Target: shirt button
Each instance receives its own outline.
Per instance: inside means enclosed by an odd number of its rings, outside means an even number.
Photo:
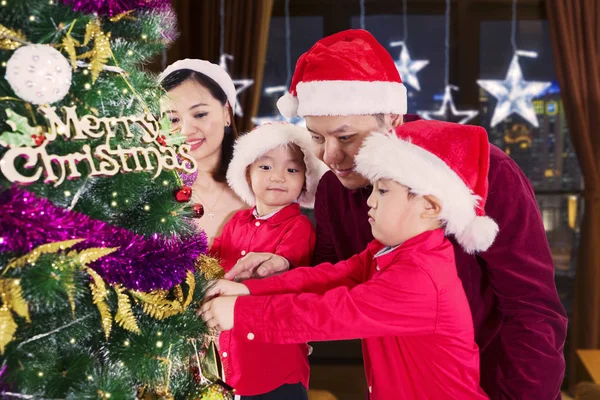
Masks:
[[[261,225],[261,224],[258,220],[256,223],[255,221],[255,226],[257,226],[257,227]]]
[[[229,355],[228,354],[227,352],[223,352],[222,355],[223,358],[225,358]]]
[[[249,341],[250,340],[253,340],[255,337],[256,336],[252,333],[248,333],[247,337]]]
[[[241,253],[242,256],[245,256],[246,255],[246,251],[244,250],[242,250]]]
[[[372,393],[372,386],[369,386],[368,391],[369,389],[369,393]]]
[[[378,266],[376,266],[376,270],[379,271],[380,271],[380,267]]]

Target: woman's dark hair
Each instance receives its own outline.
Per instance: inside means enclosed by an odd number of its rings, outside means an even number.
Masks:
[[[227,97],[223,89],[211,78],[199,72],[187,69],[182,69],[173,72],[164,78],[161,82],[162,88],[167,92],[177,87],[187,80],[194,80],[208,90],[215,99],[225,106],[227,102]],[[238,137],[238,133],[234,123],[233,105],[230,105],[229,110],[231,126],[225,127],[225,132],[221,146],[221,160],[213,176],[214,179],[219,182],[226,182],[226,175],[228,167],[233,155],[233,149],[235,141]]]

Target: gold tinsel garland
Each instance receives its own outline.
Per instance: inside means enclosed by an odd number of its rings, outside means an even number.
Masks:
[[[20,30],[11,29],[0,24],[0,50],[14,50],[21,46],[26,41],[26,37],[22,33]]]
[[[93,302],[96,306],[101,317],[101,322],[106,338],[110,337],[113,322],[132,333],[142,334],[132,309],[132,299],[141,305],[143,311],[152,317],[160,320],[183,312],[192,304],[196,283],[193,271],[188,271],[185,281],[171,290],[157,290],[145,293],[126,289],[120,285],[108,285],[97,272],[87,266],[91,263],[114,251],[118,248],[91,248],[78,251],[68,249],[83,241],[81,238],[67,241],[51,243],[39,246],[26,255],[11,260],[0,276],[0,298],[2,302],[0,309],[0,355],[14,338],[18,325],[14,318],[13,313],[31,323],[28,305],[22,294],[20,279],[2,277],[9,269],[33,266],[42,254],[55,254],[65,250],[64,256],[54,261],[54,268],[59,270],[67,291],[68,299],[75,319],[75,306],[74,295],[76,270],[83,270],[91,277],[90,288]],[[200,367],[201,374],[207,378],[201,383],[202,388],[195,398],[199,400],[233,400],[233,390],[223,382],[224,374],[216,348],[214,334],[205,337],[203,354]],[[195,261],[195,268],[208,280],[222,278],[225,272],[217,259],[203,255]],[[173,398],[169,388],[169,379],[171,371],[170,357],[166,358],[167,373],[165,384],[155,388],[145,388],[140,394],[140,398],[169,400]],[[115,291],[117,298],[117,311],[113,318],[107,299],[111,289]]]
[[[195,265],[196,269],[200,271],[206,280],[222,279],[225,273],[224,269],[221,266],[219,260],[205,255],[201,255],[195,260]]]

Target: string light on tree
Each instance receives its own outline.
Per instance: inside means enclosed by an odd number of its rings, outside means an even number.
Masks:
[[[516,0],[513,0],[512,20],[511,41],[514,53],[508,70],[504,80],[477,80],[477,84],[497,99],[491,123],[491,127],[495,126],[512,114],[515,113],[521,116],[534,127],[538,127],[539,123],[532,102],[533,98],[542,95],[551,84],[551,82],[537,81],[524,81],[523,74],[519,62],[519,56],[523,57],[536,58],[537,52],[518,50],[516,44]]]
[[[478,115],[479,112],[475,110],[464,110],[460,111],[456,109],[451,91],[454,90],[458,91],[458,87],[449,84],[449,51],[450,47],[449,40],[450,16],[450,0],[446,0],[445,27],[445,83],[444,94],[441,107],[436,111],[417,111],[418,115],[424,119],[431,120],[431,119],[455,122],[462,124],[465,124]]]

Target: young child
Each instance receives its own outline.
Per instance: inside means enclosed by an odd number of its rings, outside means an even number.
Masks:
[[[253,208],[237,212],[224,227],[221,237],[216,238],[210,252],[221,260],[221,264],[226,271],[230,270],[238,259],[251,252],[268,252],[284,256],[294,265],[306,265],[310,263],[315,244],[315,230],[310,220],[300,212],[300,205],[312,208],[318,182],[326,167],[313,155],[309,132],[299,127],[285,123],[274,123],[256,128],[237,140],[227,174],[228,183],[235,193]],[[243,399],[275,399],[306,400],[309,376],[308,347],[305,343],[297,344],[270,344],[242,341],[226,332],[222,332],[219,339],[221,357],[224,367],[226,380]]]
[[[472,318],[463,287],[457,275],[453,248],[445,233],[455,235],[459,243],[470,252],[486,250],[494,240],[498,227],[483,211],[487,195],[487,176],[489,164],[489,145],[485,130],[479,127],[432,121],[419,121],[397,128],[396,135],[375,133],[368,137],[356,158],[356,170],[374,183],[373,192],[368,200],[370,221],[375,239],[363,252],[335,265],[324,264],[311,268],[298,268],[282,276],[236,283],[222,280],[208,295],[220,295],[204,304],[200,311],[209,326],[229,333],[242,342],[294,343],[362,338],[365,369],[371,400],[421,399],[487,399],[479,384],[479,354],[474,338]]]

